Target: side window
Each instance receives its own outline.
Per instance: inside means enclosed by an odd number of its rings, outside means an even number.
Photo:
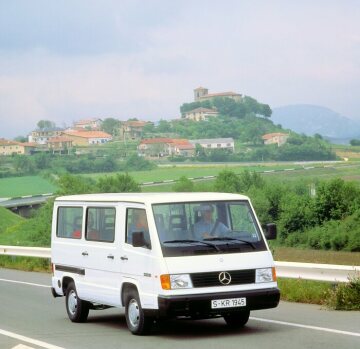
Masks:
[[[115,222],[116,212],[115,208],[101,207],[89,207],[86,212],[86,235],[85,233],[86,240],[94,241],[109,242],[114,242],[115,236]]]
[[[229,211],[232,224],[232,230],[245,236],[248,235],[255,239],[259,240],[259,237],[254,218],[252,214],[248,205],[242,204],[229,204]]]
[[[132,245],[132,234],[135,232],[143,232],[145,240],[148,245],[143,247],[151,249],[151,244],[148,225],[145,209],[129,208],[127,210],[127,218],[126,222],[127,226],[126,231],[125,242]]]
[[[57,215],[57,236],[63,238],[67,238],[80,239],[82,235],[83,207],[59,207]]]

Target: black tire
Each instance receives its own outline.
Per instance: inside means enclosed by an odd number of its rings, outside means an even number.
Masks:
[[[126,294],[125,309],[125,313],[126,321],[128,328],[132,334],[137,335],[145,335],[149,333],[152,327],[154,320],[153,318],[147,317],[145,315],[140,302],[139,296],[137,291],[132,289]]]
[[[86,322],[89,312],[89,303],[80,299],[77,294],[74,282],[70,282],[66,290],[66,308],[69,319],[73,322],[79,323]]]
[[[232,328],[240,328],[244,326],[248,321],[250,313],[250,311],[242,311],[244,312],[231,313],[227,315],[224,315],[224,319],[227,325]]]

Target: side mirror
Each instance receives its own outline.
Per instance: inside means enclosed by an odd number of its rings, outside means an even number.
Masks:
[[[143,247],[147,245],[147,244],[144,237],[144,233],[142,232],[133,232],[132,235],[132,246],[135,247]]]
[[[277,227],[275,223],[270,223],[266,225],[265,236],[267,240],[272,240],[276,239],[277,235]]]

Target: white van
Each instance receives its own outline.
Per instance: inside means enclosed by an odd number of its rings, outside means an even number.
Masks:
[[[58,197],[54,205],[52,229],[52,292],[55,297],[66,296],[66,309],[71,322],[85,322],[90,309],[103,309],[109,307],[124,307],[128,328],[134,334],[146,334],[155,320],[168,317],[188,317],[196,319],[223,317],[229,326],[240,327],[246,324],[251,310],[270,308],[278,306],[280,294],[277,285],[273,258],[255,213],[248,197],[236,194],[218,193],[131,193],[127,194],[95,194]],[[276,226],[269,223],[266,236],[269,240],[276,237]]]

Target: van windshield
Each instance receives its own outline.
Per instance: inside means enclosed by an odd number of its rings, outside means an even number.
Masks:
[[[248,252],[266,250],[266,246],[263,240],[257,223],[251,208],[247,201],[208,201],[206,202],[172,203],[160,204],[154,204],[153,209],[154,217],[164,256],[176,256],[215,253],[231,253]]]

